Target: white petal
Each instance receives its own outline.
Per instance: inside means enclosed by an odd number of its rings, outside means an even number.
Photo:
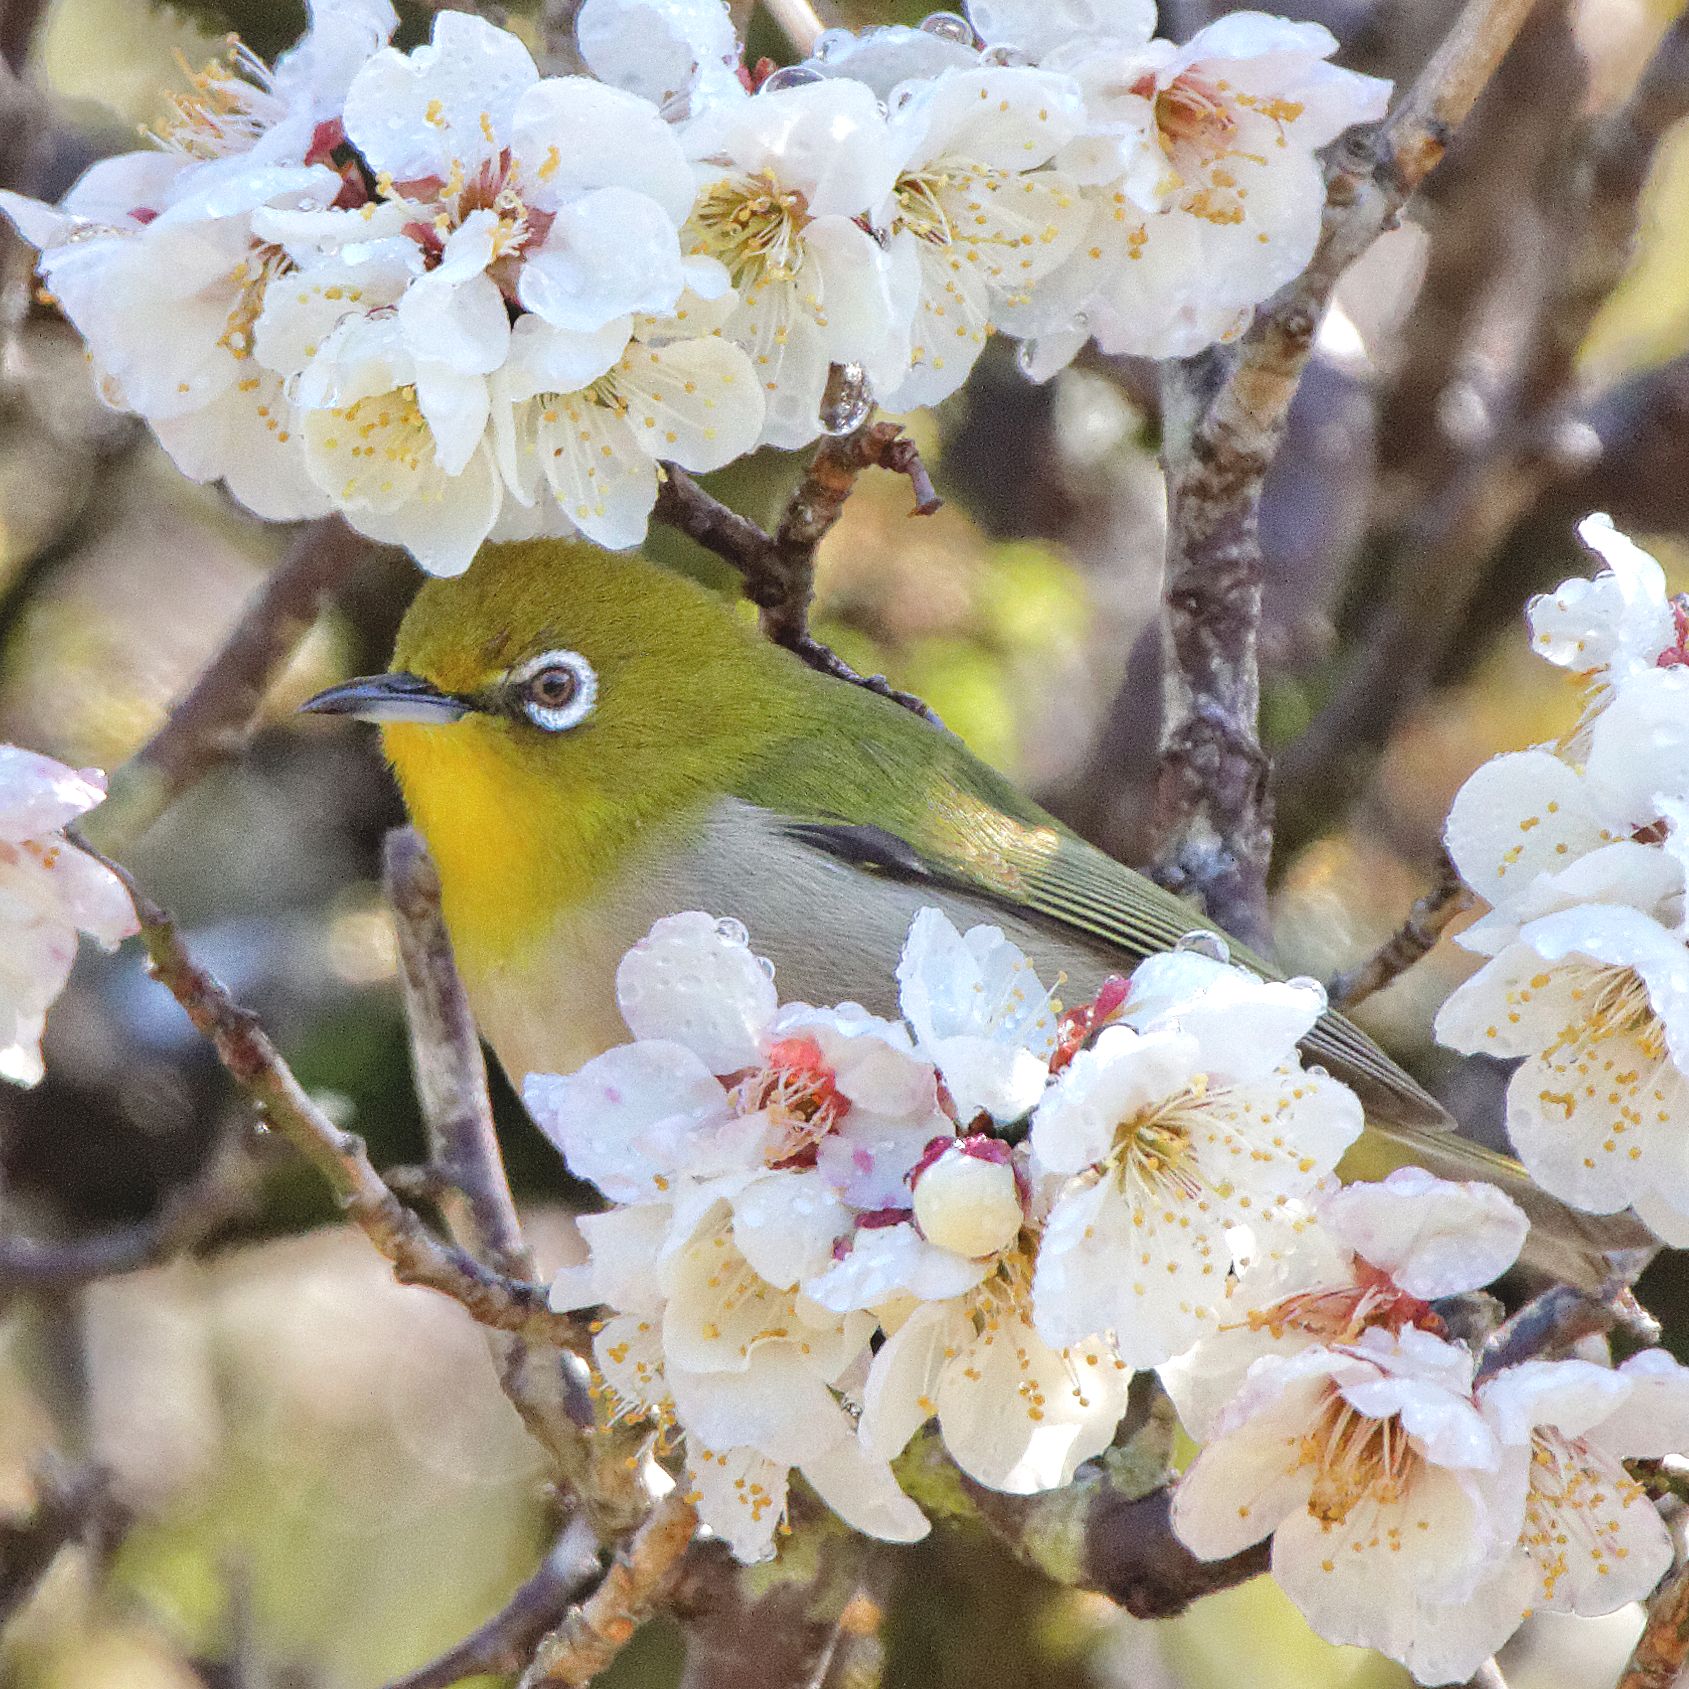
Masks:
[[[609,549],[625,549],[643,543],[658,493],[658,469],[623,416],[608,406],[570,395],[536,405],[535,444],[541,467],[559,509],[588,538]]]
[[[720,468],[753,450],[762,431],[765,410],[755,372],[746,354],[723,338],[708,337],[630,349],[618,386],[628,405],[628,423],[653,456],[700,473]]]
[[[1031,68],[989,67],[959,70],[940,76],[899,112],[892,126],[893,144],[901,150],[906,170],[939,159],[961,160],[988,171],[1029,171],[1045,164],[1082,129],[1085,117],[1083,98],[1077,84],[1069,77]]]
[[[831,1441],[798,1463],[801,1472],[827,1506],[850,1528],[881,1541],[914,1542],[926,1537],[931,1526],[914,1502],[900,1490],[887,1462],[870,1456],[854,1434]]]
[[[106,794],[106,781],[99,769],[75,770],[47,756],[10,744],[0,744],[0,839],[14,844],[58,831],[102,802]]]
[[[840,1311],[877,1308],[904,1294],[925,1301],[941,1301],[960,1296],[985,1279],[993,1264],[962,1257],[929,1244],[910,1223],[856,1230],[848,1254],[805,1285],[808,1294],[824,1306]]]
[[[1071,38],[1113,37],[1141,44],[1154,33],[1157,12],[1152,0],[966,0],[966,11],[976,30],[988,44],[1018,46],[1036,60]]]
[[[586,388],[613,369],[626,352],[632,329],[632,318],[616,318],[590,335],[556,329],[535,315],[523,314],[511,328],[509,361],[500,375],[500,391],[507,400],[517,403],[542,395],[574,393]]]
[[[605,187],[585,193],[560,208],[542,246],[526,255],[517,286],[521,303],[557,328],[591,334],[623,315],[643,312],[668,313],[682,296],[685,280],[678,230],[657,201],[624,187]]]
[[[729,1112],[724,1090],[696,1055],[683,1045],[655,1038],[605,1051],[573,1075],[528,1075],[523,1086],[523,1098],[539,1127],[564,1156],[575,1175],[591,1181],[616,1201],[628,1202],[657,1195],[674,1175],[688,1168],[687,1146],[692,1136],[723,1125]]]
[[[548,78],[527,91],[515,111],[513,145],[527,199],[532,203],[553,210],[592,190],[610,187],[626,189],[655,201],[675,226],[684,221],[695,197],[694,177],[678,139],[648,99],[583,77]],[[584,42],[590,0],[580,19]],[[715,11],[725,19],[720,7],[709,0]]]
[[[1452,1184],[1416,1167],[1404,1167],[1377,1184],[1353,1184],[1322,1199],[1318,1214],[1362,1260],[1388,1273],[1407,1294],[1427,1301],[1480,1288],[1496,1279],[1515,1262],[1529,1227],[1523,1212],[1501,1190],[1483,1182]]]
[[[1119,1126],[1139,1113],[1187,1090],[1199,1075],[1200,1052],[1195,1039],[1173,1029],[1140,1034],[1128,1026],[1106,1027],[1091,1046],[1080,1051],[1034,1113],[1031,1135],[1033,1153],[1042,1167],[1056,1173],[1077,1173],[1102,1160],[1112,1146]]]
[[[728,1074],[760,1064],[762,1035],[773,1019],[777,1005],[775,986],[737,930],[707,914],[692,912],[662,919],[626,954],[617,972],[617,997],[621,1012],[636,1037],[666,1037],[688,1045],[713,1073]]]
[[[822,1271],[831,1263],[834,1244],[852,1231],[852,1215],[816,1173],[775,1170],[746,1187],[734,1203],[733,1237],[737,1246],[760,1276],[777,1286],[790,1288]]]

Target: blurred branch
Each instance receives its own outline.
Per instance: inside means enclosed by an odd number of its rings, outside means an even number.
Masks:
[[[672,464],[665,464],[654,517],[684,534],[738,571],[745,581],[746,596],[766,610],[800,589],[805,595],[801,614],[783,613],[781,626],[807,625],[808,580],[795,576],[791,565],[780,557],[777,541],[753,521],[736,513],[707,492],[685,471]],[[893,687],[884,676],[862,676],[827,646],[804,631],[781,643],[813,669],[883,696],[942,727],[936,715],[918,697]],[[915,477],[915,471],[904,466],[899,471]]]
[[[576,1519],[566,1527],[536,1572],[520,1586],[507,1604],[481,1627],[435,1661],[391,1683],[387,1689],[445,1689],[471,1676],[515,1674],[529,1661],[542,1638],[562,1621],[573,1601],[601,1569],[596,1532],[582,1519]]]
[[[1554,1286],[1524,1305],[1491,1336],[1483,1349],[1478,1370],[1479,1380],[1549,1352],[1567,1349],[1587,1337],[1622,1328],[1646,1347],[1660,1340],[1659,1326],[1637,1301],[1629,1287],[1655,1253],[1650,1250],[1644,1259],[1621,1273],[1595,1294],[1564,1285]]]
[[[1447,487],[1421,507],[1392,547],[1385,601],[1361,632],[1351,661],[1325,707],[1281,760],[1280,796],[1287,809],[1306,809],[1335,785],[1358,788],[1343,772],[1351,763],[1383,747],[1401,716],[1423,697],[1463,624],[1466,612],[1509,531],[1548,488],[1580,467],[1587,432],[1574,426],[1575,357],[1597,312],[1627,268],[1637,226],[1638,201],[1655,149],[1667,126],[1689,113],[1689,14],[1671,25],[1631,98],[1616,116],[1597,126],[1570,173],[1550,247],[1554,259],[1533,328],[1506,397],[1482,444],[1460,461]]]
[[[541,0],[537,22],[540,67],[544,75],[558,76],[590,74],[580,53],[576,34],[577,18],[585,0]]]
[[[254,596],[224,644],[152,738],[113,774],[109,799],[89,819],[85,831],[99,846],[117,851],[133,843],[181,793],[216,768],[239,757],[249,743],[259,711],[271,687],[313,625],[324,601],[369,551],[370,545],[337,518],[325,518],[306,527],[289,553]]]
[[[1643,1631],[1616,1689],[1675,1689],[1689,1661],[1689,1564],[1679,1569],[1652,1601]]]
[[[1337,976],[1329,985],[1328,994],[1332,1008],[1347,1011],[1388,986],[1431,952],[1449,925],[1474,901],[1448,854],[1440,854],[1436,880],[1431,888],[1415,902],[1406,920],[1390,939],[1361,964]]]
[[[616,1556],[599,1587],[540,1643],[531,1665],[521,1679],[519,1689],[581,1689],[606,1668],[654,1611],[670,1587],[698,1527],[697,1513],[676,1490],[663,1498]]]
[[[143,1220],[83,1237],[55,1240],[0,1235],[0,1308],[13,1294],[59,1292],[143,1269],[194,1249],[234,1220],[254,1210],[260,1175],[246,1121],[236,1118],[220,1136],[194,1179],[164,1198],[156,1213]]]
[[[46,9],[46,0],[5,0],[0,6],[0,57],[11,70],[20,73],[24,70],[38,25]]]
[[[809,0],[764,0],[765,9],[801,59],[808,56],[820,34],[828,27]]]
[[[54,1462],[37,1475],[38,1498],[33,1512],[20,1519],[0,1519],[0,1626],[4,1626],[29,1599],[63,1549],[77,1543],[110,1536],[121,1530],[124,1512],[113,1497],[110,1474],[96,1466],[67,1469]]]
[[[877,1631],[878,1607],[862,1591],[868,1562],[884,1553],[823,1513],[799,1520],[794,1527],[806,1540],[788,1539],[773,1576],[736,1564],[721,1543],[696,1545],[671,1605],[685,1628],[686,1656],[679,1689],[821,1689],[845,1663],[840,1656],[849,1652],[847,1627]],[[749,1636],[760,1639],[754,1653],[745,1646]]]
[[[442,1205],[452,1235],[468,1252],[503,1274],[527,1280],[535,1278],[534,1258],[525,1241],[498,1144],[480,1041],[455,962],[443,912],[439,875],[418,832],[406,826],[389,832],[384,847],[384,889],[395,919],[413,1072],[430,1143],[431,1169],[442,1185]]]
[[[148,898],[125,868],[90,849],[123,883],[133,899],[153,976],[171,992],[240,1090],[258,1107],[267,1124],[287,1137],[319,1171],[349,1215],[393,1266],[399,1282],[433,1289],[460,1303],[479,1323],[561,1348],[585,1350],[590,1341],[582,1323],[552,1312],[543,1286],[512,1279],[483,1267],[461,1249],[442,1243],[402,1204],[377,1173],[360,1138],[336,1128],[304,1090],[257,1020],[191,955],[166,912]]]
[[[1470,0],[1399,107],[1377,129],[1352,135],[1339,145],[1327,174],[1327,204],[1319,245],[1308,268],[1265,307],[1240,343],[1167,368],[1163,383],[1163,459],[1168,481],[1169,525],[1163,632],[1168,661],[1156,810],[1156,878],[1172,890],[1199,898],[1214,918],[1250,942],[1267,937],[1265,885],[1273,840],[1267,757],[1259,744],[1257,632],[1261,600],[1260,504],[1263,479],[1282,442],[1289,407],[1311,351],[1315,333],[1340,276],[1390,223],[1438,160],[1527,17],[1534,0]]]

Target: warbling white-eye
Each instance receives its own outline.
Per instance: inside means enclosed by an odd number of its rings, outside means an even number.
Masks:
[[[563,541],[486,548],[465,576],[426,582],[402,623],[391,673],[335,686],[304,707],[378,722],[410,812],[437,862],[456,956],[481,1029],[516,1084],[529,1072],[566,1072],[627,1037],[616,1007],[613,974],[622,955],[660,916],[696,909],[742,920],[775,968],[783,1000],[854,1001],[895,1017],[895,965],[913,915],[935,904],[960,927],[999,925],[1070,1003],[1086,1000],[1104,978],[1206,926],[1199,912],[1075,836],[950,737],[884,697],[819,674],[765,639],[722,598],[645,560]],[[1514,1164],[1451,1134],[1445,1112],[1358,1028],[1330,1013],[1304,1044],[1305,1055],[1354,1087],[1368,1108],[1369,1130],[1344,1170],[1372,1177],[1410,1160],[1452,1177],[1502,1183],[1533,1217],[1530,1259],[1560,1277],[1591,1286],[1604,1276],[1603,1252],[1649,1241],[1633,1220],[1576,1215],[1536,1190]],[[1234,942],[1232,959],[1275,978],[1276,970]]]

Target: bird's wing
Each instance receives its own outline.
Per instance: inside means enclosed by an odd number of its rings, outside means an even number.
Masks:
[[[792,839],[868,871],[957,890],[1088,940],[1098,953],[1118,953],[1124,969],[1148,955],[1166,951],[1204,925],[1199,913],[1146,878],[1122,866],[1046,818],[1040,824],[1016,817],[963,791],[947,793],[939,801],[951,810],[943,824],[914,829],[913,840],[871,823],[792,818],[785,826]],[[1338,1014],[1324,1015],[1304,1043],[1304,1054],[1355,1088],[1375,1119],[1426,1132],[1446,1132],[1452,1124],[1445,1111],[1365,1034]],[[1271,965],[1228,938],[1233,959],[1267,977],[1282,977]]]

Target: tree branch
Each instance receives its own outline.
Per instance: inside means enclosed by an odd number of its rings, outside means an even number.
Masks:
[[[654,516],[731,565],[745,580],[746,596],[761,606],[783,602],[793,590],[794,568],[780,557],[776,540],[751,520],[736,513],[702,488],[688,473],[672,464],[666,464]],[[863,676],[829,648],[804,630],[787,647],[811,668],[887,698],[938,726],[942,725],[935,713],[915,695],[894,688],[884,676]],[[919,497],[921,484],[913,468],[892,464],[915,480]],[[806,628],[808,581],[803,581],[804,613],[799,619]],[[787,628],[794,619],[789,611],[781,619]]]
[[[1473,903],[1473,898],[1446,852],[1440,855],[1437,876],[1431,888],[1415,902],[1408,916],[1398,930],[1365,961],[1335,977],[1327,989],[1332,1008],[1346,1012],[1383,989],[1424,959],[1434,948],[1450,924]]]
[[[1689,1564],[1677,1571],[1652,1601],[1644,1629],[1616,1689],[1675,1689],[1689,1661]]]
[[[767,11],[800,58],[807,57],[813,49],[815,41],[827,26],[809,0],[765,0]]]
[[[559,1348],[586,1352],[591,1342],[583,1323],[551,1311],[544,1286],[508,1278],[481,1265],[463,1251],[438,1240],[386,1185],[374,1167],[361,1140],[335,1126],[306,1093],[257,1020],[189,953],[169,915],[143,893],[128,869],[82,845],[118,877],[132,897],[153,974],[177,1000],[239,1089],[257,1106],[267,1124],[284,1135],[319,1171],[351,1218],[393,1266],[398,1282],[433,1289],[460,1303],[480,1324]]]
[[[387,1689],[445,1689],[471,1676],[515,1674],[529,1661],[542,1638],[562,1621],[574,1600],[601,1569],[596,1532],[579,1517],[566,1527],[536,1572],[518,1588],[507,1604],[468,1637],[431,1663],[391,1683]]]
[[[1594,1294],[1565,1285],[1555,1285],[1520,1308],[1487,1340],[1476,1375],[1480,1381],[1506,1368],[1556,1350],[1564,1350],[1587,1337],[1623,1328],[1644,1347],[1659,1341],[1660,1327],[1636,1300],[1629,1287],[1653,1256],[1651,1250],[1633,1269],[1621,1273]]]
[[[98,1466],[67,1470],[54,1463],[38,1476],[38,1497],[34,1511],[20,1520],[0,1520],[0,1623],[2,1627],[29,1599],[64,1548],[92,1538],[109,1537],[121,1530],[125,1514],[112,1495],[110,1475]]]
[[[1163,639],[1168,656],[1156,821],[1155,876],[1170,889],[1199,898],[1214,918],[1253,944],[1267,938],[1265,883],[1273,843],[1268,761],[1258,739],[1259,686],[1256,643],[1262,589],[1258,520],[1263,479],[1282,441],[1289,407],[1307,362],[1317,327],[1341,275],[1391,221],[1439,158],[1523,23],[1534,0],[1472,0],[1398,108],[1374,131],[1348,137],[1327,172],[1327,203],[1319,246],[1308,268],[1262,310],[1241,343],[1168,368],[1164,383],[1164,465],[1168,480],[1169,524]]]
[[[698,1523],[695,1509],[674,1490],[658,1504],[617,1555],[598,1588],[542,1641],[518,1689],[581,1689],[606,1668],[656,1608],[668,1590],[693,1539]]]
[[[306,527],[290,552],[254,596],[224,644],[152,738],[113,774],[109,798],[87,819],[86,835],[104,849],[123,850],[146,831],[181,793],[216,768],[239,757],[245,751],[266,695],[313,625],[325,599],[372,548],[338,518],[325,518]]]

